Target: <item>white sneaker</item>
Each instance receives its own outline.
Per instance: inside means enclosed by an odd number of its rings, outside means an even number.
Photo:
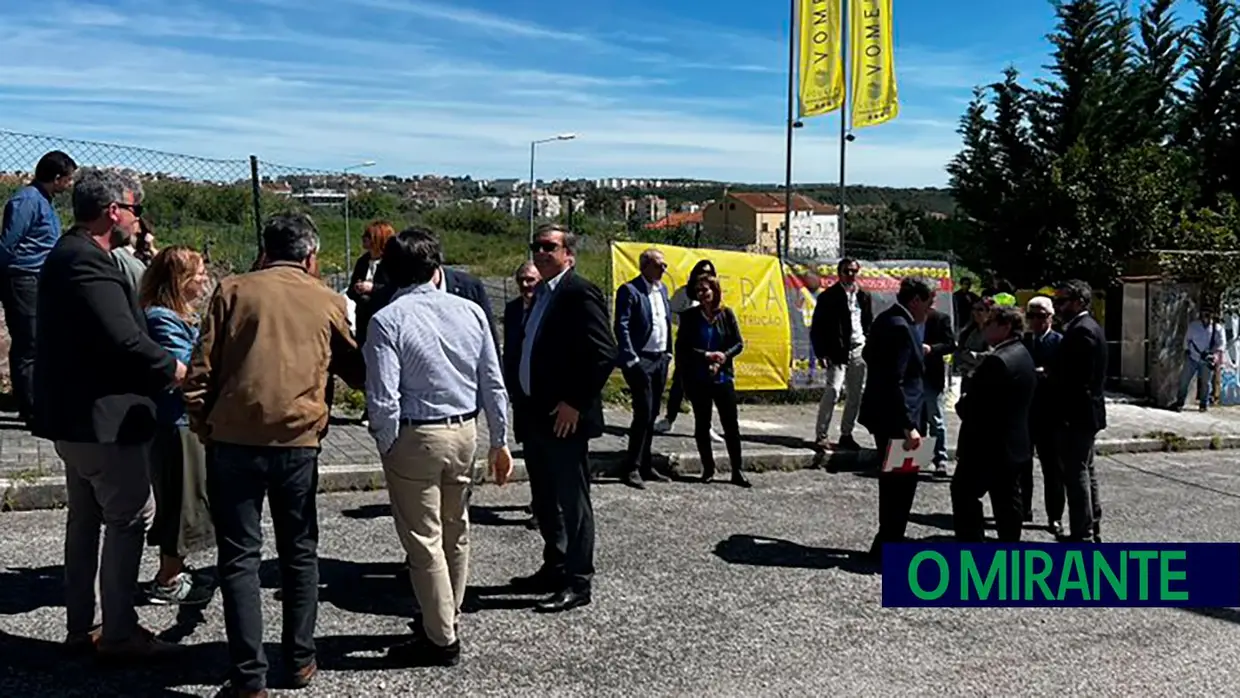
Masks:
[[[665,434],[671,431],[672,425],[665,417],[656,422],[653,429],[656,434]]]

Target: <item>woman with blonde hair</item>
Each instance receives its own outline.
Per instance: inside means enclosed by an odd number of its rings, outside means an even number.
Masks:
[[[185,563],[187,555],[211,549],[215,540],[206,493],[206,456],[203,444],[189,431],[181,389],[171,389],[157,399],[157,428],[152,461],[152,479],[156,503],[155,519],[147,541],[160,549],[161,564],[154,580],[145,586],[150,603],[196,605],[208,603],[214,592],[207,580],[195,577]],[[142,278],[139,301],[144,311],[150,336],[181,362],[188,365],[198,339],[197,310],[210,282],[202,255],[188,246],[176,245],[165,248],[153,257]]]

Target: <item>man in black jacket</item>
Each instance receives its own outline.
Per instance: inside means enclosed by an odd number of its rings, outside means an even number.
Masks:
[[[895,304],[875,318],[865,350],[868,377],[860,408],[859,422],[874,435],[880,462],[885,459],[889,448],[902,448],[906,451],[915,451],[921,447],[922,436],[918,429],[923,406],[924,386],[924,349],[919,334],[935,300],[935,287],[928,279],[910,277],[902,280]],[[882,544],[903,542],[918,480],[917,472],[886,472],[879,476],[879,531],[869,552],[881,559]]]
[[[51,440],[64,463],[69,512],[65,548],[65,577],[68,644],[74,651],[96,648],[101,657],[133,659],[161,657],[178,648],[158,640],[140,626],[134,606],[145,533],[155,515],[149,473],[156,407],[153,398],[184,380],[187,368],[147,335],[145,320],[132,290],[109,252],[129,243],[140,227],[142,187],[135,174],[84,168],[78,172],[73,204],[76,225],[55,243],[43,266],[38,289],[38,341],[33,382],[39,398],[35,403],[35,435]],[[97,572],[104,620],[101,631],[95,624]],[[99,546],[100,526],[105,530],[102,560]]]
[[[505,305],[503,319],[503,343],[502,362],[505,382],[512,410],[512,431],[514,439],[518,444],[524,444],[525,405],[518,401],[524,396],[516,389],[519,384],[519,368],[526,315],[533,301],[535,289],[541,278],[537,269],[532,261],[526,261],[515,271],[514,280],[518,289],[518,296]],[[532,501],[528,508],[532,518],[526,524],[531,528],[537,528],[537,520],[533,515],[536,508]]]
[[[920,428],[924,435],[935,440],[933,463],[937,477],[947,477],[947,435],[944,411],[947,373],[944,358],[955,351],[956,344],[951,317],[932,308],[925,323],[925,334],[922,349],[925,360],[924,393],[924,404]]]
[[[873,319],[870,294],[859,287],[857,277],[861,266],[855,259],[843,258],[837,266],[838,281],[818,295],[810,331],[813,350],[826,374],[826,386],[818,409],[816,425],[816,442],[821,450],[830,450],[829,429],[842,390],[845,395],[845,406],[840,426],[839,449],[860,450],[852,435],[862,392],[865,384],[867,368],[863,352]]]
[[[543,566],[533,575],[512,580],[517,588],[555,593],[535,608],[541,612],[563,612],[590,603],[594,568],[594,519],[590,495],[589,440],[602,435],[604,424],[600,393],[616,364],[617,348],[609,326],[606,303],[599,288],[573,271],[577,237],[561,225],[541,226],[530,247],[542,278],[526,321],[518,372],[518,384],[509,390],[522,392],[528,411],[524,448],[532,488],[540,490],[534,497],[537,518],[544,541]]]
[[[1049,531],[1057,538],[1063,538],[1062,516],[1065,506],[1065,492],[1060,464],[1055,445],[1055,418],[1059,411],[1054,400],[1049,373],[1054,370],[1062,335],[1051,327],[1054,313],[1052,298],[1039,295],[1029,301],[1026,308],[1028,331],[1022,340],[1033,358],[1037,377],[1037,385],[1030,416],[1030,434],[1043,477],[1044,500]],[[1031,458],[1022,466],[1021,485],[1024,521],[1033,522],[1033,463]]]
[[[1075,280],[1058,286],[1054,300],[1056,312],[1063,323],[1063,334],[1055,367],[1050,376],[1057,409],[1056,442],[1067,494],[1070,526],[1069,540],[1101,542],[1100,521],[1102,515],[1094,459],[1095,438],[1098,432],[1106,428],[1105,385],[1108,353],[1104,331],[1090,314],[1092,290],[1086,282]]]
[[[495,322],[492,307],[482,281],[465,271],[444,266],[437,272],[433,282],[439,289],[474,302],[481,307],[486,318],[497,348],[501,345],[502,341],[499,329]],[[370,299],[371,317],[381,309],[387,306],[398,289],[391,284],[387,284],[374,291]],[[382,261],[378,267],[382,270]],[[380,275],[378,269],[375,276]]]
[[[955,406],[962,423],[957,452],[957,468],[951,484],[951,497],[956,537],[961,542],[982,542],[985,538],[981,497],[989,493],[1000,542],[1020,542],[1023,509],[1020,479],[1021,466],[1032,458],[1029,415],[1037,382],[1033,359],[1022,343],[1023,321],[1019,309],[1004,307],[995,310],[983,331],[992,350],[977,368],[975,385]]]

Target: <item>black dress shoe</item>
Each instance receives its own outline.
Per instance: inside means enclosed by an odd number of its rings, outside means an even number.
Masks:
[[[1052,521],[1048,526],[1048,531],[1058,540],[1062,540],[1065,538],[1065,534],[1061,521]]]
[[[734,471],[731,477],[732,484],[743,488],[751,488],[752,484],[746,479],[742,473],[738,471]]]
[[[704,483],[708,483],[712,481],[715,475],[715,468],[705,468],[700,477],[700,481]]]
[[[388,659],[403,666],[414,667],[433,667],[437,666],[448,667],[456,666],[460,662],[461,644],[459,639],[447,647],[440,647],[424,637],[418,637],[412,640],[389,648],[387,655]]]
[[[543,567],[531,575],[512,578],[509,585],[519,593],[539,594],[552,593],[564,588],[565,582],[562,574],[548,567]]]
[[[559,613],[590,604],[592,599],[590,592],[581,592],[570,590],[564,590],[557,593],[550,598],[536,605],[535,611],[541,613]]]
[[[621,478],[621,482],[625,485],[632,488],[642,490],[646,489],[645,484],[641,476],[634,472],[625,473]]]

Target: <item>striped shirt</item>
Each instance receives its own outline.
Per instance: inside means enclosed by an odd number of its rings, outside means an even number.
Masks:
[[[363,351],[367,368],[366,391],[370,429],[381,453],[387,453],[397,441],[401,420],[428,421],[446,419],[476,412],[481,405],[486,414],[492,448],[507,444],[508,420],[508,399],[494,341],[482,309],[475,303],[437,289],[432,283],[400,289],[389,304],[372,317]]]

